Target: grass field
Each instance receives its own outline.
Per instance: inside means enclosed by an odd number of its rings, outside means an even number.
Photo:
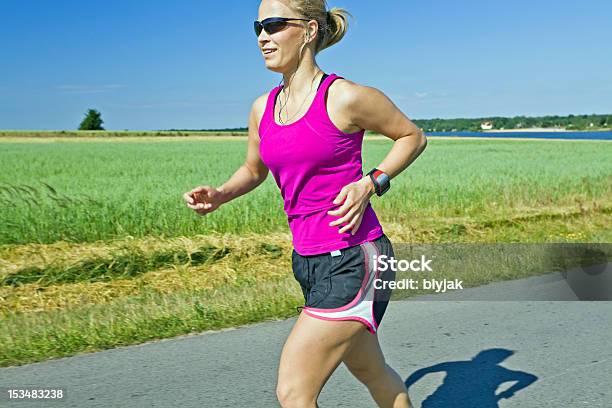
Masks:
[[[0,365],[18,364],[204,330],[293,315],[303,300],[290,266],[291,245],[280,193],[271,176],[256,190],[220,207],[217,211],[202,218],[186,207],[181,194],[200,184],[220,185],[242,164],[246,150],[245,137],[207,138],[182,137],[102,138],[32,138],[3,136],[0,140],[0,203]],[[453,140],[431,139],[422,157],[392,181],[392,188],[383,198],[373,197],[371,202],[392,242],[438,243],[445,242],[612,242],[612,167],[609,160],[612,145],[605,141],[497,140]],[[379,164],[393,143],[385,138],[366,137],[364,144],[364,170]],[[517,277],[501,272],[469,277],[468,286]]]
[[[204,217],[197,216],[183,204],[182,193],[200,184],[221,185],[244,161],[246,146],[245,140],[203,141],[187,141],[182,142],[92,141],[41,143],[2,143],[0,199],[5,210],[1,214],[0,244],[52,243],[61,240],[78,243],[114,239],[129,236],[137,238],[152,236],[174,237],[215,232],[230,233],[286,231],[286,221],[279,192],[271,176],[258,189],[223,206],[216,212]],[[574,208],[609,203],[612,175],[608,158],[611,145],[605,142],[499,141],[431,141],[428,149],[408,170],[393,180],[393,189],[382,199],[373,198],[372,203],[383,219],[412,226],[427,218],[469,217],[476,220],[490,220],[523,215],[542,208]],[[370,168],[381,161],[391,145],[391,140],[369,140],[364,151],[364,168]]]

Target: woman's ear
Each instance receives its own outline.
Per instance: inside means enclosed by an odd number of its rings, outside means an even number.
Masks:
[[[307,25],[305,34],[304,39],[307,43],[308,42],[314,38],[315,34],[314,31],[311,35],[310,31],[310,27],[311,26]]]

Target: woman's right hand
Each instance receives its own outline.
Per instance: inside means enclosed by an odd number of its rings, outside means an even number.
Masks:
[[[217,209],[223,203],[222,198],[222,192],[215,188],[207,185],[197,187],[188,192],[184,193],[183,197],[188,207],[196,211],[198,214],[203,215],[207,214]]]

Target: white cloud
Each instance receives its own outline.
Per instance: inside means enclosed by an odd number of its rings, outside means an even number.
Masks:
[[[410,100],[414,101],[415,99],[420,100],[427,98],[428,100],[430,99],[443,98],[449,95],[447,92],[441,91],[415,91],[411,93],[395,94],[388,95],[393,100]]]

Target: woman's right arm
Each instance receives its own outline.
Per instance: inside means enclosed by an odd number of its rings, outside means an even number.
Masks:
[[[262,161],[259,154],[259,147],[260,139],[258,131],[259,122],[265,108],[265,104],[267,99],[267,95],[262,95],[253,102],[249,117],[248,134],[248,145],[246,159],[240,168],[224,183],[218,188],[222,195],[222,201],[227,202],[252,190],[265,181],[269,170]]]
[[[269,170],[262,161],[259,154],[259,144],[260,140],[258,130],[260,119],[265,109],[267,98],[267,93],[256,99],[252,105],[249,117],[248,134],[248,143],[246,160],[227,181],[220,186],[216,188],[206,185],[197,187],[190,191],[184,194],[184,198],[189,208],[193,209],[201,215],[214,211],[221,205],[254,189],[266,179]]]

